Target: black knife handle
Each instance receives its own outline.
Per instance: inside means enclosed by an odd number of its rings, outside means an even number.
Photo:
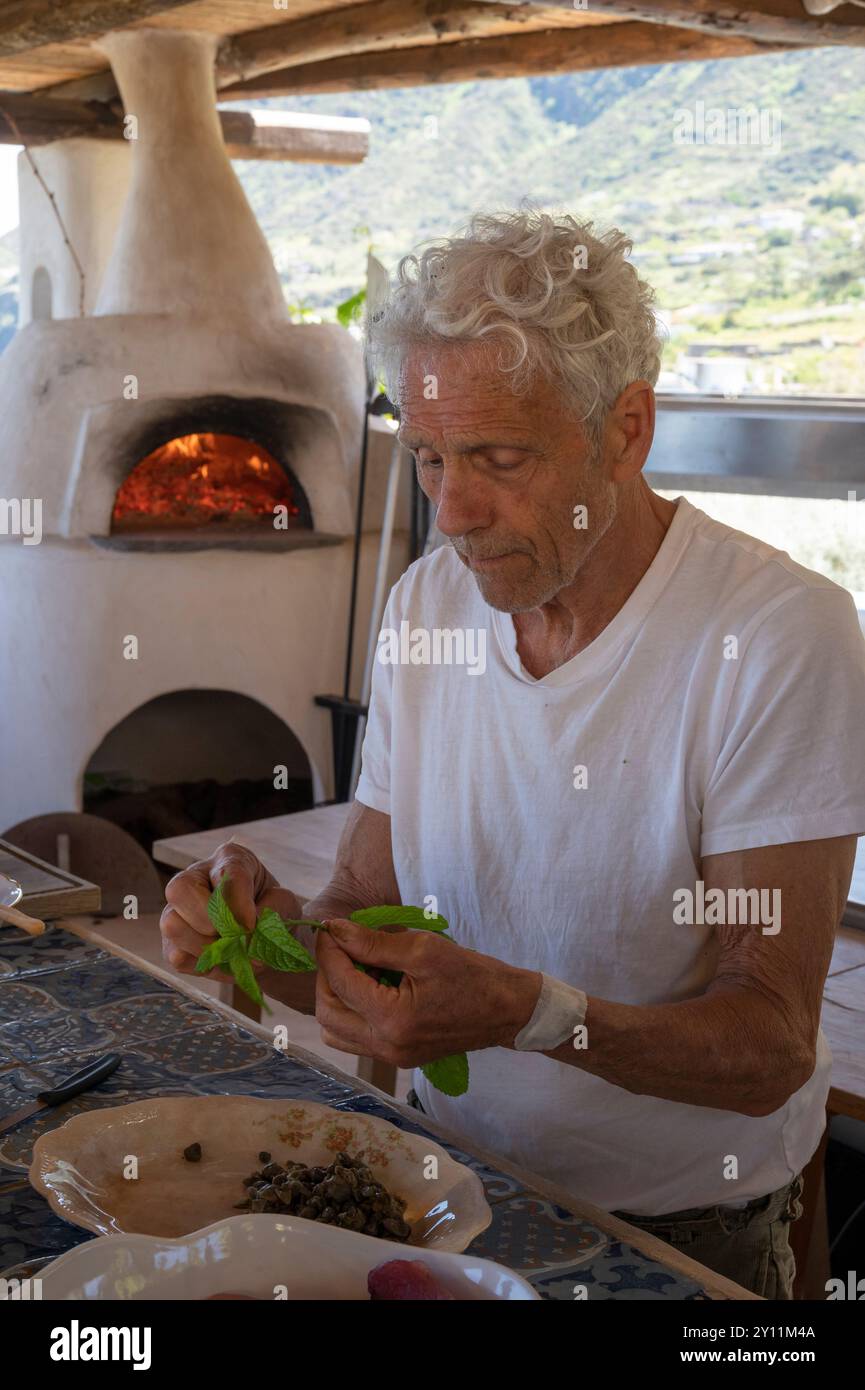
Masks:
[[[57,1088],[40,1092],[37,1098],[41,1103],[52,1106],[60,1104],[95,1086],[102,1080],[114,1072],[120,1065],[122,1058],[120,1054],[111,1053],[96,1059],[61,1083]]]

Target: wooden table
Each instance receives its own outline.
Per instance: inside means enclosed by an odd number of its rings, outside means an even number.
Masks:
[[[62,1218],[28,1184],[27,1171],[36,1137],[78,1113],[167,1094],[258,1095],[273,1101],[307,1100],[385,1119],[403,1129],[431,1136],[480,1176],[491,1211],[491,1225],[472,1242],[471,1252],[520,1271],[544,1298],[573,1302],[575,1284],[585,1284],[588,1299],[760,1299],[665,1243],[482,1149],[467,1148],[464,1138],[295,1045],[275,1049],[271,1030],[243,1019],[212,998],[201,999],[192,980],[165,967],[119,958],[93,942],[88,918],[53,924],[45,935],[34,939],[10,929],[0,932],[0,1014],[5,1018],[3,1066],[0,1070],[0,1114],[9,1114],[42,1087],[58,1083],[97,1052],[120,1051],[122,1067],[99,1086],[0,1135],[0,1277],[32,1277],[43,1265],[88,1236]]]
[[[331,874],[339,840],[350,809],[350,803],[341,803],[226,827],[158,840],[153,844],[152,853],[158,861],[177,868],[185,868],[194,862],[209,857],[220,844],[231,839],[251,849],[281,883],[305,900],[312,898],[326,886]]]
[[[822,1026],[833,1055],[832,1084],[828,1104],[829,1111],[865,1121],[865,933],[857,928],[842,927],[839,931],[825,988],[822,1015]]]
[[[307,899],[319,892],[327,883],[349,806],[342,804],[159,841],[152,847],[155,858],[180,869],[211,854],[219,843],[232,838],[252,849],[281,882]],[[833,1055],[831,1086],[827,1104],[827,1120],[836,1113],[865,1121],[865,931],[845,925],[839,929],[824,992],[822,1026]],[[828,1125],[823,1140],[804,1174],[803,1217],[793,1225],[791,1238],[798,1267],[796,1290],[799,1297],[823,1297],[829,1272],[828,1239],[825,1210],[824,1164]],[[865,923],[865,836],[859,842],[848,913],[852,921]],[[394,1090],[393,1071],[365,1057],[359,1061],[358,1074],[388,1091]]]
[[[827,1101],[827,1125],[818,1149],[804,1171],[803,1217],[791,1227],[791,1243],[797,1263],[797,1273],[794,1289],[797,1298],[823,1298],[830,1268],[825,1186],[825,1157],[829,1134],[829,1123],[833,1115],[845,1115],[865,1121],[865,931],[843,925],[838,932],[824,991],[821,1024],[833,1057],[830,1089]]]

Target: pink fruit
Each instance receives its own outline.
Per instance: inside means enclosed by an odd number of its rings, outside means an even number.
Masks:
[[[420,1261],[391,1260],[370,1271],[368,1278],[368,1291],[372,1300],[391,1301],[403,1300],[424,1301],[438,1300],[445,1301],[454,1301],[454,1296],[439,1283],[429,1268]]]

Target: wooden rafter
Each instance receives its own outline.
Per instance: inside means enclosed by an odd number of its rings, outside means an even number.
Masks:
[[[235,158],[347,164],[361,162],[368,154],[369,128],[366,121],[357,119],[317,118],[270,112],[219,111],[219,115],[228,153]],[[81,102],[45,98],[37,95],[0,92],[0,143],[43,145],[59,139],[77,137],[118,140],[123,138],[122,119],[118,107],[98,102]]]
[[[189,0],[4,0],[0,13],[0,58],[10,57],[47,44],[86,38],[189,4]]]
[[[719,3],[715,0],[589,0],[592,13],[631,20],[690,29],[709,35],[737,35],[757,42],[812,47],[845,44],[859,46],[865,44],[865,10],[848,4],[826,17],[808,15],[801,0],[750,0],[734,5]],[[525,0],[526,4],[542,3],[549,4],[549,0]]]
[[[84,103],[61,100],[50,102],[41,96],[0,91],[0,143],[39,145],[56,139],[77,136],[101,138],[122,138],[122,126],[119,114],[108,106],[96,102]]]
[[[433,47],[429,45],[337,57],[324,62],[297,65],[221,90],[222,100],[250,97],[290,96],[303,93],[327,93],[559,73],[599,68],[685,61],[699,61],[771,51],[773,47],[731,35],[710,35],[638,23],[626,23],[609,28],[559,29],[491,39],[474,39]]]
[[[474,78],[475,56],[488,77],[678,60],[692,49],[680,36],[686,31],[716,46],[704,56],[732,55],[785,46],[865,45],[865,9],[845,5],[823,19],[807,14],[801,0],[743,0],[735,5],[714,0],[588,0],[588,11],[574,10],[574,0],[369,0],[320,10],[296,20],[288,9],[282,21],[226,37],[219,48],[216,83],[227,96],[276,95],[292,91],[349,90],[344,67],[355,64],[359,85],[389,86],[465,80]],[[149,16],[178,11],[171,24],[183,28],[183,0],[14,0],[7,0],[0,18],[0,56],[40,44],[61,42],[117,25],[146,22]],[[111,71],[107,70],[41,90],[60,99],[113,100],[117,95]],[[558,67],[543,34],[558,34],[564,56]],[[193,5],[189,23],[193,25],[199,5]],[[470,48],[473,43],[489,45],[482,51]],[[432,76],[423,72],[428,60]]]
[[[497,25],[526,25],[536,30],[546,26],[538,22],[541,15],[553,29],[560,17],[569,19],[568,32],[577,16],[554,3],[499,3],[495,0],[366,0],[360,3],[319,12],[302,19],[233,36],[221,45],[216,60],[216,80],[219,88],[253,79],[289,66],[314,63],[350,54],[429,44],[434,47],[443,42],[495,36]]]
[[[519,25],[528,31],[548,28],[583,29],[600,23],[609,28],[616,22],[562,7],[557,0],[542,4],[528,4],[519,0],[386,0],[364,0],[360,3],[320,11],[299,20],[291,20],[226,38],[219,47],[214,78],[219,89],[292,65],[318,62],[345,55],[428,43],[432,46],[466,38],[503,36]],[[106,71],[55,85],[42,92],[64,98],[110,100],[118,94],[111,73]]]

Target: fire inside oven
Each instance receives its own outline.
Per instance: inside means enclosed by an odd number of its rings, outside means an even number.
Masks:
[[[291,478],[266,448],[243,437],[220,433],[191,433],[172,439],[152,451],[133,468],[116,495],[112,518],[112,532],[176,527],[189,529],[210,526],[239,528],[301,525],[300,512]]]

